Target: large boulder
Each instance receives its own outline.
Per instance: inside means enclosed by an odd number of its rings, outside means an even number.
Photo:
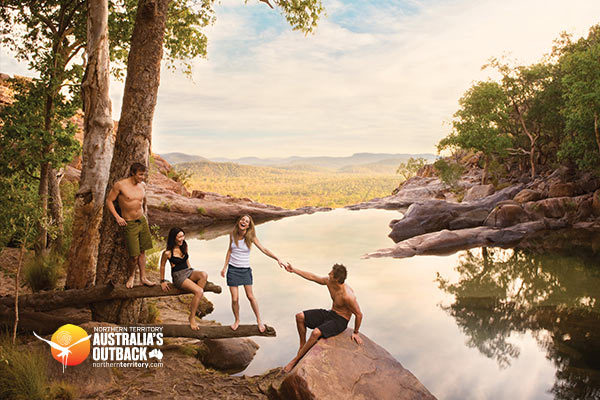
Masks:
[[[250,364],[259,348],[258,344],[252,340],[247,338],[231,338],[227,339],[207,339],[203,340],[204,350],[199,352],[200,359],[205,366],[229,373],[235,373],[243,371]]]
[[[594,192],[593,197],[592,204],[593,214],[597,216],[600,216],[600,189],[599,189]]]
[[[530,189],[524,189],[516,195],[513,200],[518,203],[527,203],[527,202],[540,200],[542,198],[542,194],[538,191]]]
[[[576,195],[576,185],[570,182],[566,183],[556,183],[552,184],[549,188],[548,197],[552,198],[559,197],[571,197]]]
[[[487,185],[477,185],[472,187],[468,189],[462,201],[468,202],[469,201],[478,200],[488,196],[494,193],[495,189],[493,185],[489,184]]]
[[[460,215],[449,223],[449,229],[453,230],[469,228],[479,226],[483,224],[489,213],[489,210],[482,208],[468,211]]]
[[[271,397],[288,400],[295,399],[328,399],[399,400],[436,399],[433,395],[427,390],[411,372],[406,369],[384,349],[363,335],[363,343],[361,347],[351,340],[352,330],[348,329],[342,334],[319,341],[282,380],[274,384],[270,391]]]
[[[497,206],[489,215],[485,220],[484,225],[492,227],[503,228],[530,221],[531,219],[529,214],[519,205],[505,204],[506,205]]]

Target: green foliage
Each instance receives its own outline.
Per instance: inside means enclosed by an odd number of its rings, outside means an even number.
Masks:
[[[1,129],[0,142],[0,148],[2,152],[0,159],[0,174],[4,176],[11,176],[17,173],[24,173],[31,177],[39,177],[40,164],[49,163],[55,168],[59,168],[72,160],[73,156],[80,150],[79,143],[73,138],[77,128],[68,119],[74,115],[78,104],[73,100],[67,100],[65,96],[59,94],[55,97],[54,108],[55,118],[51,121],[50,129],[46,129],[46,116],[45,105],[47,100],[46,93],[46,88],[43,82],[39,80],[34,80],[30,83],[14,79],[11,82],[11,87],[15,92],[14,103],[4,108],[0,113],[0,119],[4,124]]]
[[[407,161],[400,164],[396,172],[398,174],[399,174],[406,180],[416,175],[419,170],[420,169],[427,164],[426,159],[420,157],[416,158],[410,157]]]
[[[198,207],[197,209],[197,213],[201,215],[203,215],[207,212],[206,211],[203,207]]]
[[[177,182],[181,183],[185,186],[188,186],[190,179],[192,175],[192,172],[185,168],[178,167],[180,168],[173,168],[167,172],[167,177]]]
[[[30,348],[25,351],[17,345],[12,345],[7,335],[0,339],[0,399],[29,400],[42,400],[46,398],[46,388],[47,380],[46,361],[41,353]]]
[[[27,263],[24,268],[24,280],[34,293],[43,290],[51,290],[56,288],[59,279],[61,275],[64,262],[64,258],[57,254],[52,253],[45,255],[37,256]]]
[[[147,301],[147,309],[148,313],[146,321],[146,323],[151,324],[152,324],[156,323],[160,321],[160,311],[157,306],[155,302],[151,301]]]
[[[562,113],[566,120],[566,138],[560,147],[559,158],[573,161],[581,168],[597,168],[600,162],[600,105],[600,25],[596,25],[590,29],[589,36],[573,43],[567,38],[566,42],[560,50],[562,54],[559,63],[562,74],[562,83],[564,87],[563,98],[566,103]]]
[[[439,158],[433,165],[436,172],[439,178],[447,185],[452,188],[456,188],[459,180],[461,176],[464,171],[464,167],[457,163],[453,162],[449,162],[443,158]]]
[[[10,177],[0,176],[0,221],[0,247],[9,246],[17,246],[24,242],[33,243],[36,234],[35,223],[39,219],[40,213],[38,206],[38,202],[37,189],[34,183],[30,180],[23,178],[21,173]]]

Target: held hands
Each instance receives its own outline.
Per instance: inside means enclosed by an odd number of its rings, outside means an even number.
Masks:
[[[358,345],[362,345],[363,342],[358,333],[352,333],[351,340],[355,341]]]
[[[164,293],[165,292],[169,291],[170,287],[168,282],[165,281],[160,283],[161,289],[162,289]]]
[[[294,270],[290,263],[288,262],[284,267],[287,272],[293,273],[294,271]]]
[[[286,264],[281,261],[282,260],[277,259],[278,265],[279,263],[280,268],[284,268],[284,269],[286,268]]]

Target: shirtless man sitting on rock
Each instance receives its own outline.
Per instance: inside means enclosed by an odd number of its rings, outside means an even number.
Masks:
[[[132,288],[134,284],[135,272],[136,265],[139,266],[141,283],[147,286],[154,286],[154,282],[147,279],[145,272],[146,261],[145,254],[145,250],[151,249],[153,246],[149,228],[147,221],[143,213],[143,205],[145,201],[145,185],[144,181],[146,168],[143,164],[135,163],[130,166],[130,176],[115,183],[106,200],[106,205],[118,223],[123,229],[126,244],[130,257],[130,274],[125,287]],[[116,199],[120,208],[122,216],[118,214],[113,203]]]
[[[346,329],[351,315],[355,314],[355,327],[351,337],[357,344],[362,345],[362,340],[359,335],[359,330],[363,316],[353,291],[348,285],[344,284],[347,274],[346,267],[338,263],[333,266],[327,277],[320,277],[308,272],[297,269],[288,264],[285,269],[289,272],[296,274],[306,279],[322,285],[327,285],[333,304],[331,310],[317,309],[306,310],[295,315],[300,341],[300,347],[296,356],[284,367],[283,372],[290,372],[296,364],[321,337],[326,338],[340,334]],[[306,327],[313,329],[310,339],[306,340]]]

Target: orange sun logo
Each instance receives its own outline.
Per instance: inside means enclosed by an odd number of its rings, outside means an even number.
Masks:
[[[70,324],[66,324],[59,328],[52,336],[51,341],[42,338],[34,332],[34,335],[39,339],[47,343],[51,346],[51,351],[53,358],[63,364],[63,373],[66,366],[74,366],[83,362],[88,356],[90,352],[90,340],[91,335],[88,335],[86,331],[78,326]]]

